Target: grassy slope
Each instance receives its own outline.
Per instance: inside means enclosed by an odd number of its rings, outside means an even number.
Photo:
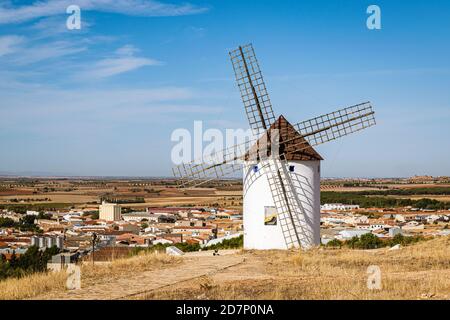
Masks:
[[[210,276],[192,280],[151,292],[140,298],[149,299],[324,299],[420,299],[424,298],[443,299],[450,299],[450,237],[444,237],[389,251],[385,248],[376,250],[327,249],[321,248],[305,252],[295,251],[245,251],[241,253],[245,258],[245,263]],[[108,265],[91,267],[88,263],[82,270],[82,283],[89,286],[107,282],[114,278],[120,278],[136,276],[142,271],[157,270],[166,266],[178,266],[182,268],[190,268],[182,260],[162,254],[155,255],[146,253],[132,258],[118,260]],[[60,273],[34,275],[20,279],[11,279],[0,282],[0,299],[23,299],[35,297],[46,293],[64,290],[65,275]],[[380,266],[382,274],[382,290],[367,290],[367,268],[370,264]]]
[[[148,253],[142,252],[142,254],[128,258],[118,259],[110,263],[92,266],[90,263],[83,264],[81,271],[82,277],[82,286],[87,286],[94,285],[98,282],[104,282],[116,277],[128,277],[136,274],[140,272],[162,267],[168,265],[175,265],[181,263],[181,260],[174,257],[163,254]],[[60,272],[54,273],[50,272],[48,273],[41,273],[32,275],[18,279],[8,279],[0,282],[0,300],[27,299],[42,295],[51,292],[64,291],[67,278],[66,272]]]
[[[172,288],[149,294],[144,299],[247,299],[421,299],[425,298],[442,299],[450,299],[450,237],[432,240],[391,251],[384,249],[366,251],[346,249],[327,250],[317,249],[306,252],[256,251],[246,253],[249,265],[246,271],[232,271],[227,275],[217,275],[192,282],[176,288]],[[369,290],[367,286],[367,267],[374,264],[380,267],[382,274],[382,290]],[[253,274],[252,270],[261,270]],[[239,277],[231,275],[239,273]]]

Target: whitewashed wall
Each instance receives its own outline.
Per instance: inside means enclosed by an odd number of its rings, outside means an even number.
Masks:
[[[277,221],[277,225],[264,225],[265,207],[274,205],[267,178],[263,175],[261,169],[256,173],[253,172],[253,167],[256,163],[246,163],[244,167],[244,200],[243,207],[244,229],[244,249],[286,249],[286,244],[284,239],[279,221]],[[301,246],[308,247],[320,244],[320,161],[292,161],[288,164],[294,166],[294,172],[289,173],[294,183],[300,201],[305,212],[302,222],[304,229],[304,242]]]

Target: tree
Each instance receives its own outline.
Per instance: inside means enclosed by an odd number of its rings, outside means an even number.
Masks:
[[[96,220],[100,219],[99,218],[99,211],[94,211],[96,212],[92,212],[90,215],[91,219]]]
[[[382,246],[382,240],[375,235],[371,233],[366,233],[360,237],[357,246],[362,249],[373,249],[378,248]]]
[[[16,222],[10,218],[6,218],[0,217],[0,227],[8,228],[16,226]]]
[[[350,239],[351,240],[346,241],[346,245],[351,248],[353,249],[356,248],[359,242],[359,238],[356,236],[355,236]]]
[[[23,216],[20,220],[20,222],[24,225],[33,225],[36,218],[34,215],[27,215]]]
[[[337,247],[341,248],[343,243],[341,243],[343,242],[337,239],[334,239],[330,241],[325,245],[328,247]]]
[[[17,257],[15,253],[15,252],[14,250],[9,261],[9,264],[10,268],[15,268],[17,265]]]
[[[43,219],[50,220],[52,216],[51,214],[47,214],[41,211],[38,215],[37,218],[39,220]]]
[[[393,246],[399,244],[404,245],[405,243],[405,237],[401,234],[396,234],[392,239],[390,242],[390,245]]]

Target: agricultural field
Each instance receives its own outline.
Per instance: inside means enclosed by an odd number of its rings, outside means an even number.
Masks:
[[[180,189],[175,187],[175,181],[170,179],[80,179],[53,179],[12,178],[8,179],[0,179],[0,207],[42,208],[97,208],[102,199],[111,199],[118,200],[122,207],[134,210],[140,210],[149,206],[217,206],[238,209],[242,208],[242,184],[241,179],[210,182],[199,188]],[[365,206],[376,206],[383,207],[420,204],[422,199],[429,199],[435,202],[425,205],[435,208],[450,206],[450,184],[437,183],[433,184],[381,183],[373,184],[354,182],[323,181],[321,186],[322,196],[322,202],[338,202],[358,204]]]
[[[112,179],[108,180],[52,179],[23,179],[16,179],[0,180],[0,207],[18,207],[31,209],[62,208],[97,208],[103,198],[118,200],[122,207],[139,210],[149,206],[219,206],[240,207],[242,199],[241,181],[228,181],[223,183],[217,182],[206,187],[186,189],[175,188],[172,180],[151,179],[145,180],[124,180]]]

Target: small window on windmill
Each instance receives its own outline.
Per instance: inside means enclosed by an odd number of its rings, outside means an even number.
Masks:
[[[277,212],[275,207],[270,206],[265,206],[264,209],[264,225],[269,226],[277,225]]]
[[[295,166],[291,165],[289,167],[289,171],[292,172],[296,171],[295,170]]]
[[[258,172],[258,167],[259,166],[255,165],[253,167],[253,172],[256,173]]]

